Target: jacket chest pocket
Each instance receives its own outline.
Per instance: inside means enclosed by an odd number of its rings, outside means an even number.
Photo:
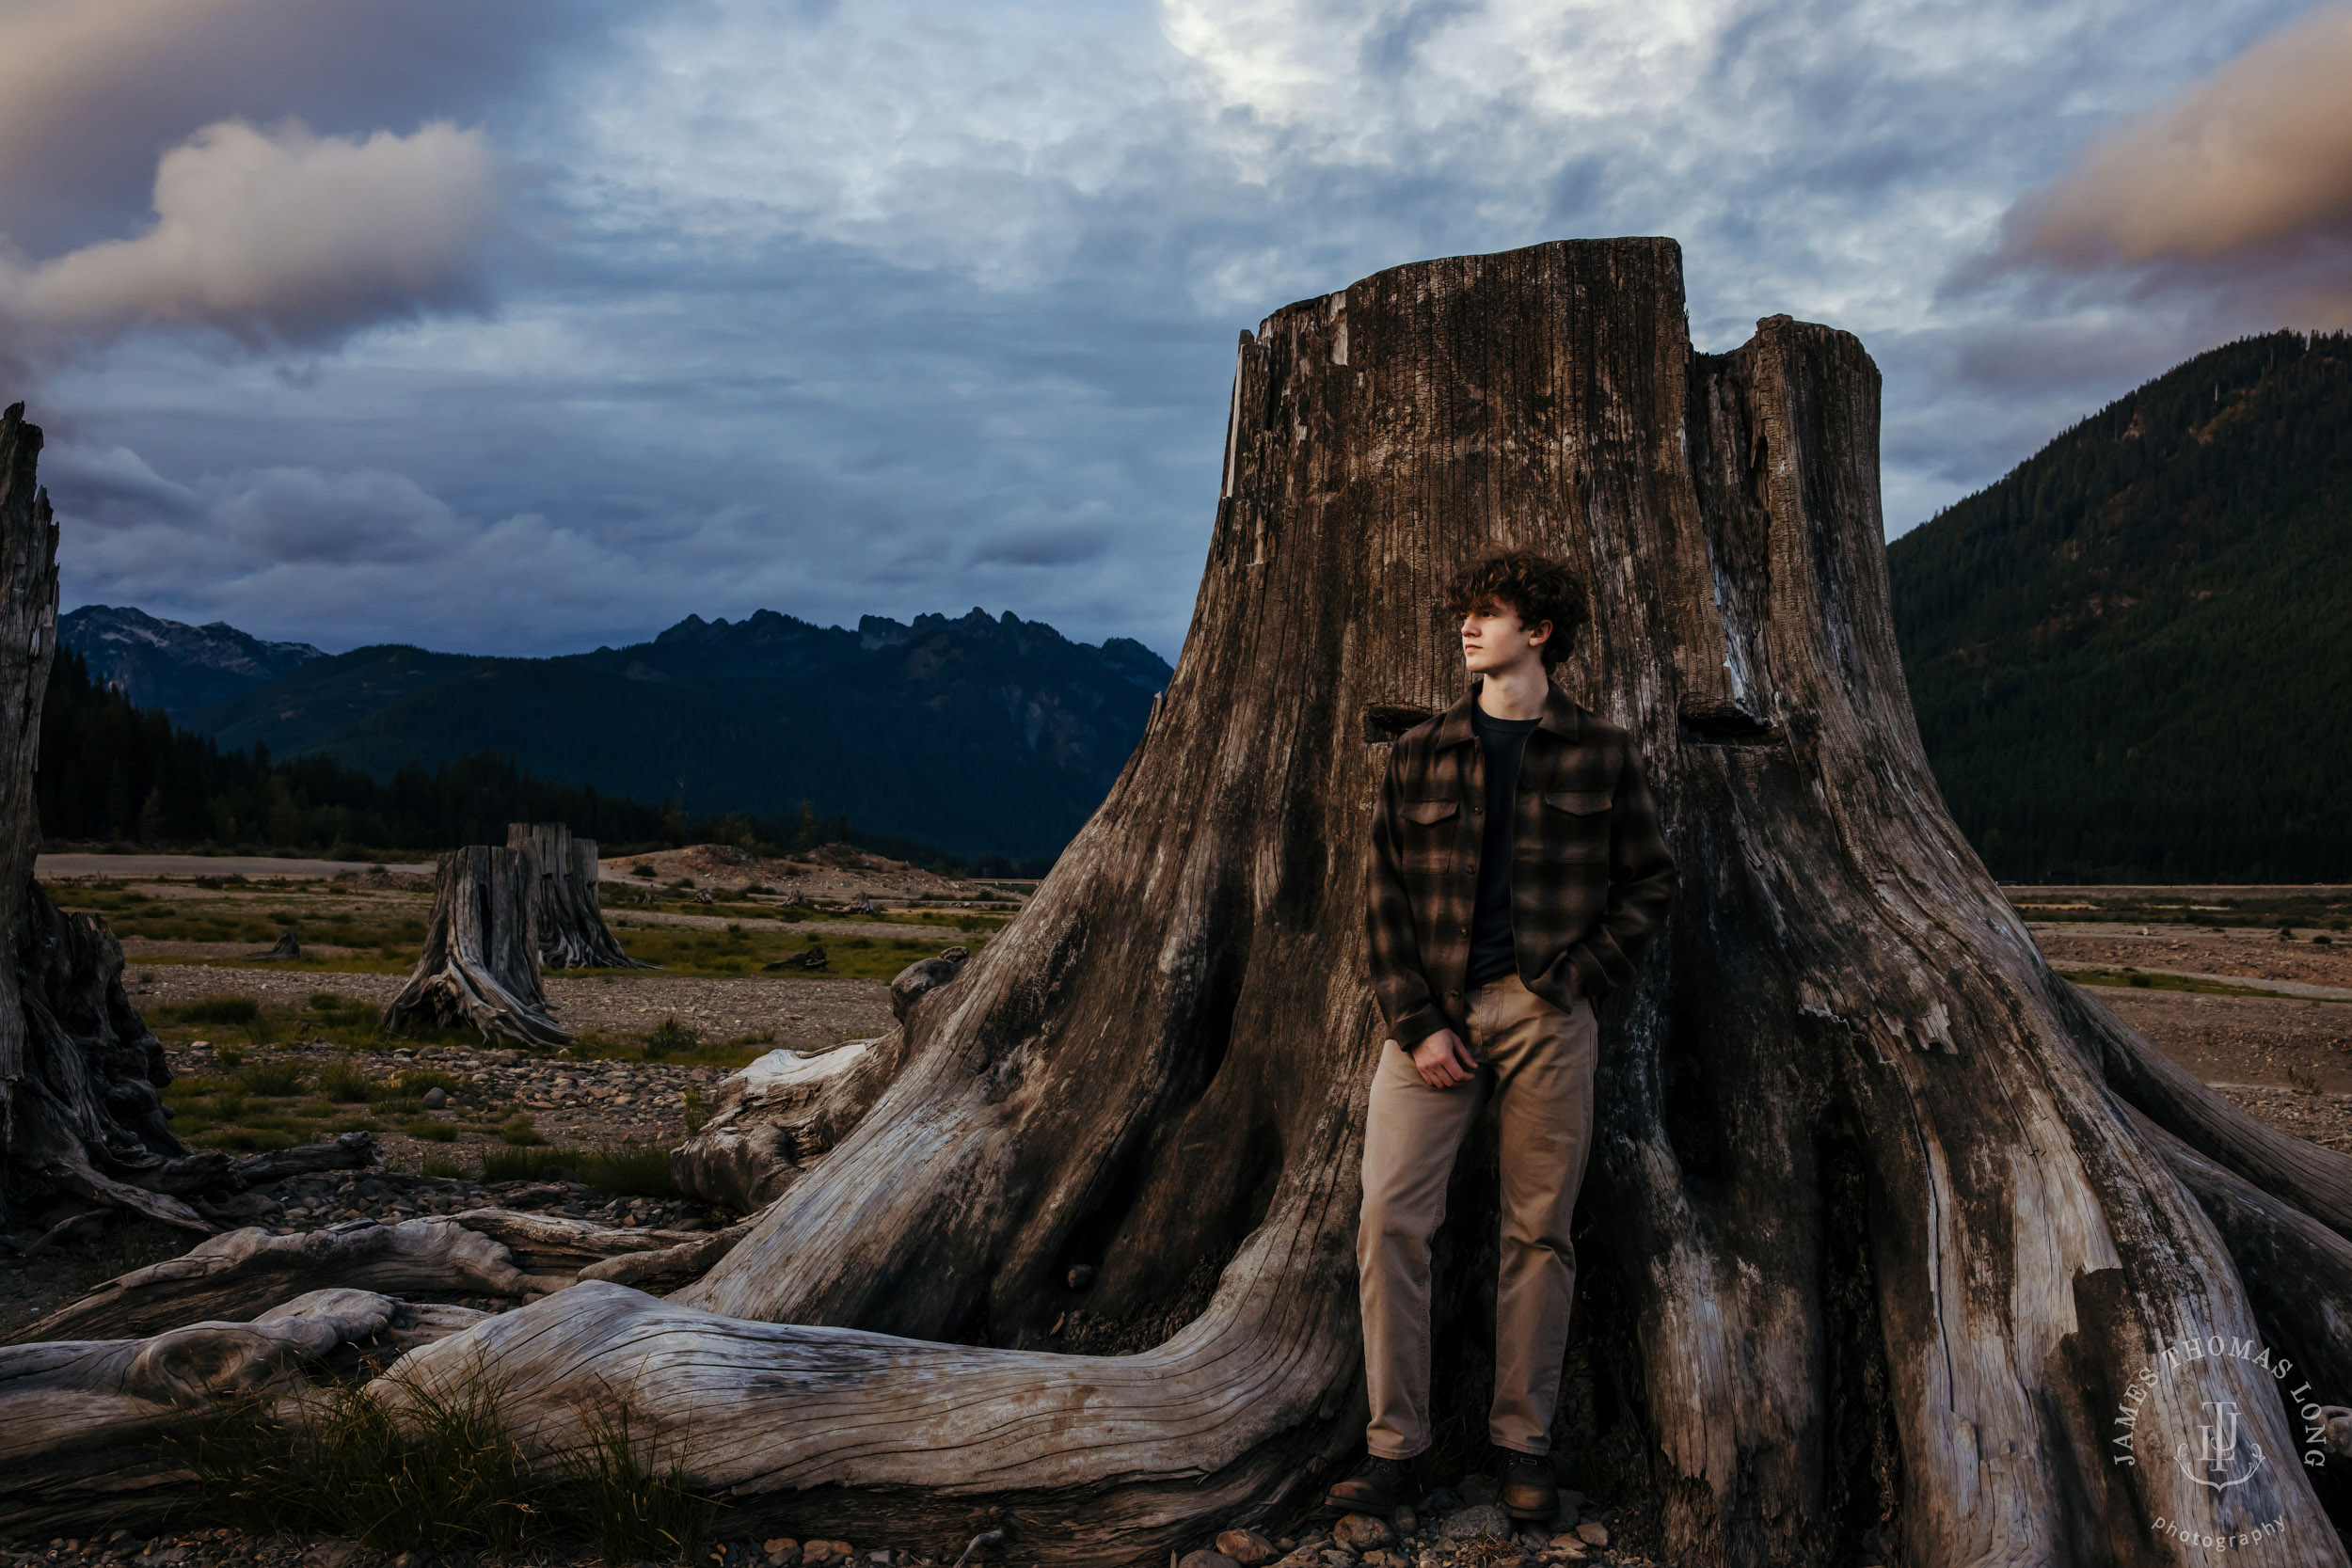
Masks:
[[[1409,873],[1436,874],[1444,872],[1450,865],[1460,806],[1454,799],[1406,800],[1402,808],[1401,855],[1403,869]]]
[[[1599,862],[1608,859],[1612,813],[1612,795],[1606,791],[1545,790],[1542,796],[1538,852],[1543,861],[1556,863]]]

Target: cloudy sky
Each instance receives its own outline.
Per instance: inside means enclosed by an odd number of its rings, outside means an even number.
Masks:
[[[1698,345],[1736,347],[1758,316],[1782,310],[1858,332],[1886,372],[1885,513],[1896,532],[1996,476],[2073,420],[2189,354],[2249,330],[2352,322],[2352,8],[2250,0],[1646,0],[1578,6],[1528,0],[0,0],[0,400],[26,399],[51,439],[42,467],[62,518],[65,604],[119,603],[341,649],[380,640],[488,652],[550,653],[642,638],[689,612],[735,617],[765,606],[822,622],[983,607],[1178,652],[1207,540],[1236,331],[1279,307],[1401,261],[1568,237],[1664,232],[1682,241]]]

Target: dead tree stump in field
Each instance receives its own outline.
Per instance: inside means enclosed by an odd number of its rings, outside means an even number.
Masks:
[[[1604,1005],[1597,1152],[1582,1217],[1581,1354],[1592,1371],[1562,1427],[1632,1547],[1676,1564],[1763,1564],[2206,1563],[2208,1538],[2257,1536],[2265,1562],[2346,1562],[2305,1469],[2307,1430],[2287,1402],[2345,1397],[2312,1384],[2352,1367],[2337,1283],[2352,1277],[2352,1158],[2269,1131],[2195,1081],[2053,973],[1946,813],[1917,739],[1892,637],[1878,495],[1878,372],[1851,336],[1775,317],[1729,355],[1691,350],[1677,245],[1646,239],[1560,244],[1406,265],[1276,312],[1241,341],[1216,527],[1183,658],[1125,771],[1022,912],[888,1040],[888,1085],[709,1274],[668,1300],[593,1280],[411,1353],[399,1375],[426,1390],[494,1379],[510,1422],[548,1447],[586,1441],[586,1414],[623,1400],[702,1485],[723,1489],[741,1527],[949,1548],[994,1526],[1032,1562],[1139,1563],[1296,1506],[1359,1449],[1363,1418],[1353,1250],[1366,1091],[1386,1033],[1368,990],[1361,934],[1364,834],[1391,739],[1464,686],[1440,583],[1480,548],[1508,543],[1558,552],[1590,575],[1593,624],[1558,680],[1643,747],[1681,873],[1676,911],[1647,968]],[[1471,1161],[1439,1256],[1438,1338],[1483,1337],[1494,1211]],[[2178,1460],[2227,1421],[2242,1435],[2228,1487]],[[1094,1345],[1176,1332],[1136,1355],[1053,1354],[1081,1313]],[[1460,1409],[1484,1406],[1474,1360],[1447,1379]]]
[[[443,854],[437,866],[436,898],[421,959],[402,990],[384,1010],[383,1026],[389,1030],[417,1023],[475,1029],[485,1040],[500,1037],[524,1045],[561,1046],[572,1037],[553,1022],[542,986],[532,912],[536,870],[524,850],[475,845]]]
[[[895,1044],[896,1078],[835,1148],[787,1186],[740,1247],[670,1302],[580,1291],[419,1354],[419,1376],[485,1356],[532,1414],[555,1419],[591,1370],[638,1405],[725,1436],[686,1441],[696,1474],[808,1532],[930,1526],[938,1541],[1002,1508],[1041,1561],[1137,1561],[1298,1501],[1359,1448],[1362,1413],[1352,1249],[1365,1091],[1385,1033],[1368,990],[1360,936],[1364,830],[1391,740],[1464,687],[1441,582],[1478,549],[1507,543],[1561,553],[1591,578],[1593,624],[1559,680],[1639,739],[1682,871],[1676,914],[1638,981],[1607,1000],[1581,1340],[1593,1374],[1566,1425],[1592,1484],[1633,1504],[1650,1554],[1685,1563],[1852,1563],[1867,1536],[1895,1562],[2202,1560],[2196,1537],[2284,1528],[2264,1549],[2298,1564],[2346,1560],[2301,1465],[2296,1385],[2236,1356],[2163,1361],[2183,1337],[2267,1345],[2302,1367],[2347,1365],[2335,1303],[2283,1282],[2339,1278],[2352,1215],[2352,1158],[2270,1132],[2178,1069],[2052,972],[1945,811],[1918,742],[1891,630],[1878,493],[1878,372],[1851,336],[1773,317],[1733,354],[1694,354],[1671,241],[1565,243],[1401,267],[1278,312],[1241,342],[1216,525],[1183,659],[1125,772],[1026,907]],[[1477,1343],[1491,1274],[1491,1190],[1470,1161],[1440,1254],[1438,1341]],[[2225,1404],[2273,1463],[2217,1492],[2171,1462]],[[1077,1310],[1109,1330],[1161,1322],[1199,1308],[1174,1338],[1132,1357],[1041,1355]],[[2182,1168],[2196,1158],[2304,1223],[2239,1224],[2246,1194]],[[1481,1362],[1458,1355],[1441,1382],[1469,1412],[1484,1404]],[[2144,1451],[2116,1449],[2118,1405],[2128,1400]]]
[[[0,1232],[35,1221],[63,1227],[92,1206],[137,1212],[198,1232],[213,1228],[181,1200],[137,1186],[135,1179],[189,1151],[170,1131],[157,1091],[171,1079],[160,1046],[131,1006],[121,984],[120,945],[97,920],[58,911],[32,879],[40,836],[33,793],[43,694],[55,652],[57,608],[56,532],[46,493],[36,483],[41,431],[24,422],[21,403],[0,414]]]
[[[533,870],[532,911],[540,962],[545,968],[654,968],[658,966],[631,958],[601,919],[597,847],[595,840],[575,837],[566,825],[515,823],[509,826],[508,848],[523,851]]]

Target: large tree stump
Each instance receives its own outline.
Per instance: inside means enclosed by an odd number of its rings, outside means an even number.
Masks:
[[[536,868],[522,850],[474,845],[442,854],[437,865],[436,898],[420,962],[382,1016],[385,1029],[420,1022],[443,1027],[472,1027],[485,1039],[502,1037],[531,1046],[561,1046],[572,1038],[553,1020],[541,983],[533,911]]]
[[[1606,1004],[1599,1140],[1587,1218],[1588,1478],[1622,1496],[1652,1552],[1681,1562],[1854,1562],[1868,1531],[1897,1562],[2202,1560],[2195,1537],[2280,1528],[2263,1549],[2296,1563],[2345,1560],[2305,1474],[2289,1382],[2232,1354],[2165,1364],[2177,1339],[2268,1339],[2272,1361],[2344,1365],[2335,1309],[2277,1282],[2340,1275],[2314,1239],[2352,1226],[2347,1158],[2266,1131],[2179,1071],[2052,973],[1944,810],[1916,737],[1891,631],[1877,489],[1877,371],[1851,336],[1772,317],[1735,354],[1692,353],[1676,245],[1646,240],[1552,245],[1401,268],[1279,312],[1241,343],[1217,526],[1184,658],[1121,780],[1030,903],[941,1001],[910,1016],[897,1079],[835,1150],[787,1188],[741,1246],[667,1306],[608,1292],[575,1319],[628,1398],[677,1419],[698,1470],[817,1530],[882,1513],[950,1533],[993,1500],[1046,1560],[1139,1560],[1299,1497],[1357,1447],[1362,1417],[1351,1249],[1364,1098],[1383,1031],[1367,990],[1359,933],[1363,832],[1389,739],[1462,689],[1457,645],[1437,587],[1475,550],[1502,542],[1558,551],[1591,575],[1594,625],[1560,677],[1573,695],[1638,736],[1683,870],[1677,914],[1640,980]],[[1492,1225],[1474,1170],[1462,1179],[1438,1291],[1441,1343],[1477,1332]],[[555,1413],[587,1356],[502,1323],[474,1336],[536,1418]],[[2126,1105],[2268,1199],[2251,1299],[2225,1240],[2246,1204],[2217,1184],[2210,1214]],[[1215,1291],[1176,1338],[1123,1363],[1045,1355],[1069,1315],[1144,1324]],[[2223,1492],[2171,1462],[2225,1403],[2273,1463]],[[694,1440],[719,1365],[735,1371],[724,1439]],[[1451,1381],[1462,1406],[1484,1404],[1473,1358]],[[471,1351],[451,1340],[420,1354],[437,1373]],[[2141,1449],[2114,1445],[2127,1399]]]
[[[1735,354],[1693,355],[1671,241],[1561,244],[1402,267],[1278,312],[1241,342],[1217,521],[1184,655],[1121,779],[1025,911],[948,989],[910,1010],[880,1100],[707,1275],[669,1301],[591,1282],[413,1353],[413,1379],[499,1378],[516,1422],[559,1443],[589,1398],[626,1400],[700,1479],[806,1534],[887,1528],[935,1544],[1000,1520],[1035,1561],[1139,1562],[1297,1501],[1358,1448],[1363,1419],[1352,1250],[1365,1095],[1384,1032],[1368,990],[1360,935],[1363,836],[1389,739],[1462,689],[1444,577],[1491,543],[1549,548],[1591,573],[1594,624],[1562,683],[1641,740],[1683,873],[1676,915],[1640,979],[1608,1001],[1580,1333],[1595,1374],[1563,1421],[1632,1544],[1676,1563],[1860,1563],[1866,1529],[1892,1563],[2207,1561],[2200,1538],[2260,1531],[2265,1561],[2343,1563],[2284,1401],[2312,1398],[2270,1365],[2349,1366],[2329,1285],[2345,1277],[2352,1160],[2261,1129],[2053,975],[1943,809],[1908,710],[1888,615],[1877,490],[1877,372],[1851,336],[1772,317]],[[1492,1216],[1470,1161],[1440,1258],[1439,1335],[1459,1338],[1488,1282]],[[2175,1462],[2225,1405],[2267,1463],[2223,1491]],[[1181,1329],[1136,1356],[1049,1354],[1081,1318],[1092,1344]],[[2263,1338],[2268,1365],[2226,1353],[2165,1362],[2160,1350]],[[1470,1411],[1486,1398],[1466,1360],[1448,1382]]]
[[[508,848],[523,851],[534,870],[532,910],[540,963],[547,968],[655,968],[659,966],[631,958],[606,926],[601,915],[596,841],[574,837],[566,825],[515,823],[509,826]]]
[[[57,603],[56,532],[46,493],[36,483],[41,431],[24,422],[21,403],[0,414],[0,1232],[35,1221],[66,1226],[89,1205],[135,1212],[201,1233],[213,1228],[182,1200],[137,1185],[135,1179],[189,1151],[170,1132],[157,1091],[170,1081],[160,1046],[139,1020],[120,984],[120,946],[98,921],[59,911],[31,879],[40,834],[33,792],[43,694],[55,652]]]

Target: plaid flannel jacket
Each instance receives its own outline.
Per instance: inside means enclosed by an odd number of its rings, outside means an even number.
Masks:
[[[1565,1009],[1579,994],[1597,1000],[1626,980],[1666,915],[1675,871],[1638,757],[1626,732],[1586,713],[1554,687],[1526,743],[1518,775],[1511,893],[1512,924],[1519,976],[1530,990]],[[1406,733],[1394,742],[1374,819],[1367,866],[1367,926],[1373,982],[1393,1039],[1407,1050],[1441,1028],[1465,1029],[1463,1000],[1483,832],[1484,756],[1471,721],[1479,682],[1443,713]]]

